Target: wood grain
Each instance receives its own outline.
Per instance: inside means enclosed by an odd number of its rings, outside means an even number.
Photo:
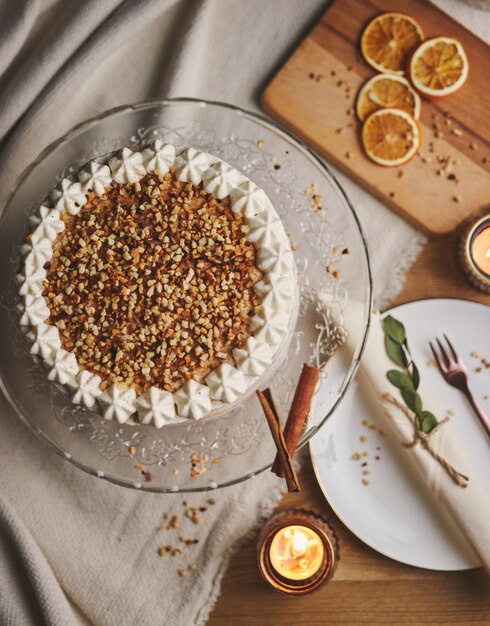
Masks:
[[[341,558],[334,578],[329,585],[306,597],[288,598],[268,588],[259,575],[256,565],[256,535],[236,553],[224,578],[222,593],[208,623],[208,626],[328,626],[386,625],[463,626],[490,624],[490,581],[481,569],[464,572],[444,573],[409,567],[384,557],[365,545],[344,527],[327,504],[317,483],[308,456],[300,476],[303,492],[285,496],[279,508],[303,507],[319,512],[331,521],[339,537]],[[490,305],[490,296],[480,294],[469,287],[455,259],[456,235],[450,235],[430,242],[409,272],[404,289],[392,304],[396,304],[429,297],[453,297],[464,298]]]
[[[320,153],[409,221],[430,234],[447,234],[488,202],[490,181],[490,48],[483,42],[434,6],[424,0],[336,0],[264,91],[262,103],[265,110],[303,138]],[[466,84],[458,93],[439,101],[423,101],[421,119],[422,144],[418,156],[400,169],[404,173],[400,179],[398,168],[383,168],[371,162],[363,153],[359,140],[360,125],[353,113],[355,94],[364,81],[375,72],[360,58],[357,42],[364,26],[373,16],[388,10],[405,12],[417,17],[427,37],[443,34],[455,36],[463,43],[470,62],[470,75]],[[443,159],[454,159],[455,181],[437,174]],[[460,136],[452,133],[455,128],[463,132]]]

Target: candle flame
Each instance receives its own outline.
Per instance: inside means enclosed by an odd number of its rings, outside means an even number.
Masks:
[[[488,258],[486,259],[490,258],[490,248],[488,248],[485,254],[485,258]]]
[[[302,532],[298,530],[294,532],[292,540],[292,552],[297,555],[302,555],[306,552],[308,545],[308,539],[306,535]]]

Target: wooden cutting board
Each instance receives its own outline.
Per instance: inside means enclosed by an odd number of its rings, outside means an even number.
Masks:
[[[336,0],[267,87],[262,100],[265,111],[300,136],[330,162],[344,171],[369,191],[404,217],[429,234],[440,235],[450,232],[468,217],[490,203],[490,47],[434,6],[423,0]],[[364,81],[375,73],[361,58],[358,43],[364,25],[374,16],[385,11],[401,11],[414,16],[421,25],[426,38],[444,34],[458,38],[465,48],[470,63],[470,74],[466,83],[458,93],[438,101],[422,100],[421,120],[422,144],[418,155],[410,162],[400,168],[383,168],[371,162],[363,153],[359,138],[360,125],[353,111],[357,91]]]

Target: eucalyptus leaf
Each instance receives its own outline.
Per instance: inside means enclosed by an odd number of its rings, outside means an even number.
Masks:
[[[389,370],[387,373],[387,377],[390,382],[396,387],[400,389],[408,388],[410,389],[414,389],[413,383],[410,377],[406,374],[397,370]]]
[[[390,359],[395,363],[400,366],[405,368],[407,365],[407,361],[406,356],[403,350],[402,346],[397,343],[387,334],[385,337],[385,345],[386,351]]]
[[[412,361],[411,365],[412,369],[412,378],[413,388],[418,389],[420,382],[420,375],[417,367],[413,361]]]
[[[383,326],[385,334],[389,336],[395,343],[402,345],[406,339],[405,327],[402,323],[394,318],[390,314],[383,319]]]
[[[414,421],[415,426],[417,430],[421,430],[422,425],[421,424],[421,420],[419,416],[420,415],[416,415]]]
[[[407,406],[415,413],[420,413],[422,410],[422,400],[419,394],[415,390],[407,388],[401,390],[402,396]]]
[[[431,412],[427,411],[423,411],[420,413],[421,423],[421,429],[424,433],[428,433],[432,431],[438,423],[437,419]]]

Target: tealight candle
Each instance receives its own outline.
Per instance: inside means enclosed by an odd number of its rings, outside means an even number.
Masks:
[[[300,525],[291,525],[278,531],[273,537],[270,547],[270,562],[277,573],[292,580],[304,580],[310,578],[316,574],[323,563],[325,551],[319,535],[308,527]]]
[[[490,293],[490,214],[485,214],[475,223],[466,228],[462,237],[460,247],[460,258],[464,269],[471,283],[480,290],[485,292]]]
[[[303,594],[318,588],[332,575],[336,561],[336,540],[333,532],[325,521],[313,514],[301,510],[282,513],[273,517],[263,530],[259,544],[259,567],[264,579],[277,590],[294,595]]]
[[[472,256],[477,267],[488,276],[490,277],[490,219],[487,227],[476,234],[472,242],[471,247]]]

